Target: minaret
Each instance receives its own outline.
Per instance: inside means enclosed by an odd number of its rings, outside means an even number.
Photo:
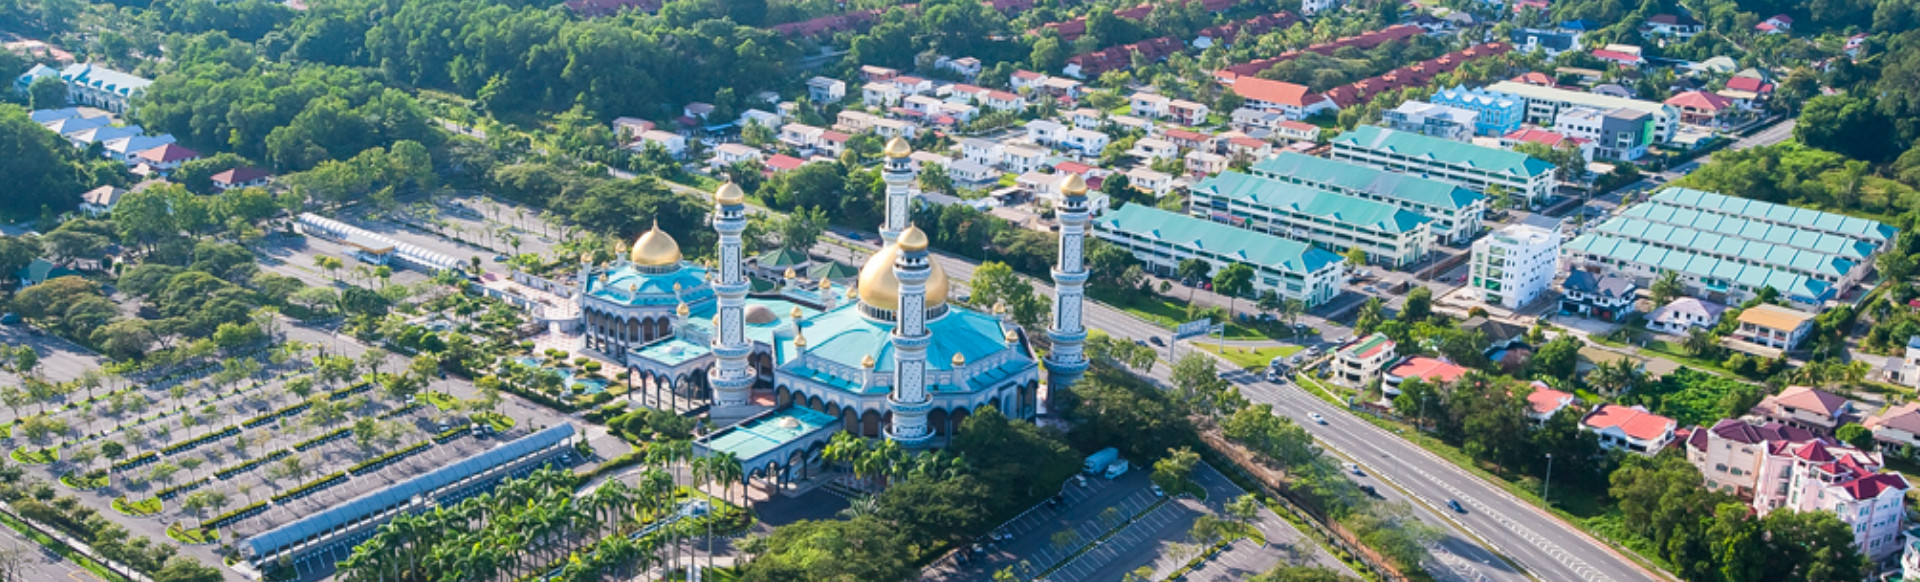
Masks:
[[[1080,321],[1084,286],[1090,275],[1083,261],[1084,244],[1090,219],[1087,198],[1087,186],[1079,175],[1071,174],[1062,188],[1062,203],[1055,209],[1060,228],[1060,238],[1058,264],[1052,273],[1056,291],[1051,327],[1048,331],[1053,346],[1046,358],[1049,400],[1052,392],[1069,387],[1089,367],[1082,348],[1088,334]]]
[[[717,328],[710,347],[719,363],[709,371],[709,382],[714,394],[712,419],[723,427],[751,415],[750,403],[751,388],[755,379],[747,360],[752,348],[744,336],[744,317],[745,297],[750,287],[743,273],[742,234],[747,224],[744,208],[744,194],[738,186],[730,182],[720,186],[715,195],[714,228],[719,232],[719,276],[712,286],[718,298]]]
[[[881,235],[886,244],[892,244],[909,225],[910,186],[914,176],[910,163],[911,146],[902,138],[894,137],[886,145],[884,151],[885,159],[883,173],[885,188],[885,214],[881,228]]]
[[[886,432],[889,439],[911,447],[925,444],[932,435],[926,418],[932,405],[927,386],[926,351],[932,340],[926,324],[926,284],[932,273],[927,250],[928,240],[924,232],[910,224],[900,235],[897,244],[901,252],[892,269],[899,282],[898,303],[895,313],[896,323],[891,339],[894,350],[894,387],[889,399],[889,407],[892,413],[891,425]]]

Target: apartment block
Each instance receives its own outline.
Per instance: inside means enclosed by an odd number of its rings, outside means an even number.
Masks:
[[[1309,243],[1336,253],[1359,247],[1366,253],[1370,262],[1396,268],[1409,266],[1425,258],[1433,237],[1429,218],[1393,205],[1273,179],[1235,172],[1225,172],[1201,181],[1190,190],[1190,214],[1268,234]]]
[[[1464,245],[1480,232],[1487,207],[1487,197],[1454,183],[1385,171],[1374,167],[1286,151],[1251,165],[1250,174],[1390,204],[1431,218],[1435,241],[1445,244]]]
[[[1284,239],[1138,204],[1129,204],[1096,218],[1093,231],[1098,238],[1131,251],[1153,274],[1172,277],[1180,261],[1195,258],[1205,260],[1216,270],[1235,264],[1245,264],[1255,269],[1254,286],[1256,292],[1273,291],[1284,299],[1299,300],[1312,308],[1338,295],[1346,277],[1346,264],[1339,255],[1298,241]]]
[[[1469,283],[1485,303],[1515,310],[1533,301],[1550,288],[1557,271],[1561,237],[1558,228],[1544,228],[1530,224],[1512,224],[1474,242],[1470,263]]]
[[[1459,86],[1437,92],[1428,99],[1430,103],[1468,110],[1476,113],[1474,134],[1481,136],[1500,136],[1519,129],[1525,119],[1526,107],[1524,101],[1511,96],[1492,93],[1479,88],[1469,89]]]
[[[1510,81],[1500,81],[1484,87],[1487,92],[1511,96],[1526,102],[1526,121],[1537,124],[1551,124],[1563,110],[1575,107],[1585,107],[1609,111],[1623,108],[1643,111],[1652,116],[1653,128],[1652,142],[1665,143],[1671,141],[1680,121],[1679,111],[1665,104]]]
[[[1334,138],[1330,157],[1337,159],[1459,184],[1483,194],[1497,186],[1530,207],[1538,204],[1553,193],[1557,185],[1552,164],[1521,153],[1373,126],[1363,125]]]

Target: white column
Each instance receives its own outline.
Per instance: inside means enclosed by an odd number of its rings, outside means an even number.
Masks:
[[[895,312],[896,325],[891,337],[895,357],[894,386],[889,398],[889,408],[892,412],[891,424],[886,431],[888,438],[909,447],[924,445],[932,435],[926,419],[932,404],[927,388],[927,372],[926,351],[932,340],[926,324],[926,283],[931,275],[925,235],[911,225],[902,235],[899,244],[902,251],[893,268],[900,285],[898,306]]]
[[[744,338],[744,307],[749,285],[744,276],[742,234],[747,225],[744,202],[737,186],[729,183],[722,186],[716,198],[714,227],[719,234],[718,276],[712,284],[718,299],[717,329],[709,346],[719,363],[709,370],[709,382],[714,392],[714,415],[717,422],[723,417],[735,420],[746,415],[741,409],[749,405],[754,375],[747,360],[752,348]]]
[[[880,231],[885,244],[892,244],[909,225],[909,217],[911,194],[910,186],[914,178],[909,159],[912,150],[903,139],[895,137],[886,145],[884,166],[882,175],[885,188],[885,213]]]
[[[1062,188],[1063,193],[1061,205],[1055,210],[1060,227],[1060,238],[1058,264],[1052,272],[1056,293],[1052,316],[1052,325],[1048,331],[1053,347],[1046,357],[1046,368],[1049,374],[1047,389],[1049,393],[1067,388],[1083,374],[1088,365],[1082,349],[1087,333],[1081,321],[1084,286],[1090,276],[1083,259],[1085,240],[1090,221],[1085,183],[1075,175]]]

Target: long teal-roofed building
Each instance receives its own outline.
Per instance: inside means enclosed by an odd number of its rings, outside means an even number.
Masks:
[[[1597,225],[1562,247],[1564,256],[1573,268],[1604,268],[1633,278],[1644,287],[1669,270],[1678,274],[1691,293],[1716,302],[1739,304],[1768,286],[1798,305],[1816,310],[1828,301],[1843,299],[1868,275],[1878,254],[1886,249],[1897,232],[1891,227],[1872,220],[1749,200],[1684,188],[1669,188]]]
[[[1485,195],[1496,186],[1530,206],[1538,204],[1554,192],[1557,182],[1552,164],[1515,151],[1477,145],[1374,126],[1362,125],[1331,140],[1331,158],[1458,184]]]
[[[1217,271],[1235,263],[1247,264],[1255,270],[1254,286],[1257,291],[1273,291],[1285,299],[1299,300],[1311,307],[1334,298],[1346,277],[1346,265],[1340,255],[1308,244],[1137,204],[1130,204],[1106,213],[1095,221],[1095,234],[1101,239],[1129,250],[1155,274],[1171,277],[1182,260],[1196,258],[1207,261]]]
[[[1428,217],[1433,221],[1432,230],[1436,240],[1450,244],[1464,244],[1471,241],[1481,228],[1486,207],[1486,196],[1454,183],[1389,172],[1374,167],[1287,151],[1256,163],[1250,168],[1253,175],[1327,190],[1360,198],[1391,204]]]
[[[1410,266],[1425,258],[1433,239],[1432,220],[1426,216],[1392,204],[1314,188],[1286,181],[1233,172],[1225,172],[1202,181],[1191,189],[1190,214],[1339,252],[1358,247],[1366,253],[1370,262],[1396,267]]]

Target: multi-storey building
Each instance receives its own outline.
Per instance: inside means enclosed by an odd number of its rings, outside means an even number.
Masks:
[[[1483,194],[1497,186],[1529,206],[1537,205],[1553,194],[1556,184],[1553,165],[1522,153],[1496,148],[1481,146],[1380,127],[1364,125],[1333,138],[1330,157],[1338,159],[1460,184]]]
[[[1538,124],[1548,124],[1554,121],[1562,110],[1574,107],[1586,107],[1609,111],[1624,108],[1643,111],[1652,116],[1653,128],[1652,141],[1658,143],[1665,143],[1672,140],[1680,120],[1679,112],[1672,107],[1661,103],[1603,95],[1511,81],[1500,81],[1485,87],[1486,92],[1509,95],[1526,102],[1526,121]]]
[[[1338,295],[1346,277],[1346,265],[1339,255],[1300,242],[1252,232],[1139,204],[1130,204],[1106,213],[1095,221],[1097,237],[1131,251],[1151,273],[1161,276],[1172,276],[1181,261],[1196,258],[1208,262],[1215,271],[1235,264],[1246,264],[1255,270],[1253,285],[1257,292],[1272,291],[1285,299],[1298,300],[1311,307],[1319,305]]]
[[[1815,314],[1770,304],[1760,304],[1742,311],[1737,319],[1738,325],[1733,335],[1738,339],[1777,350],[1791,350],[1798,346],[1812,331]]]
[[[1302,241],[1337,253],[1360,247],[1371,262],[1398,268],[1414,264],[1425,258],[1433,237],[1428,217],[1389,204],[1236,172],[1225,172],[1202,181],[1190,190],[1190,214],[1264,233]]]
[[[1528,224],[1512,224],[1474,242],[1470,263],[1469,286],[1479,293],[1483,302],[1515,310],[1533,301],[1550,288],[1558,268],[1558,260],[1561,237],[1558,229]]]
[[[1331,378],[1337,384],[1357,389],[1364,388],[1373,382],[1382,380],[1387,365],[1396,360],[1396,343],[1384,334],[1378,332],[1351,342],[1336,350],[1331,365]]]
[[[1469,89],[1459,86],[1437,92],[1428,99],[1430,103],[1469,110],[1476,113],[1474,133],[1481,136],[1500,136],[1519,129],[1524,120],[1526,110],[1524,102],[1519,99],[1506,95],[1491,93],[1479,88]]]
[[[129,101],[143,95],[153,81],[104,67],[97,67],[90,63],[78,63],[66,67],[59,72],[59,77],[68,87],[68,102],[77,105],[92,106],[118,113],[127,113]]]
[[[1704,475],[1708,489],[1727,492],[1749,500],[1754,497],[1762,463],[1771,449],[1781,446],[1798,444],[1818,440],[1819,436],[1807,430],[1775,422],[1739,419],[1723,419],[1710,428],[1696,427],[1689,433],[1685,449],[1687,459]]]
[[[1408,100],[1392,110],[1382,111],[1382,124],[1396,130],[1423,134],[1429,136],[1459,141],[1467,141],[1474,135],[1478,126],[1478,113],[1472,110],[1414,100]]]
[[[1826,437],[1834,437],[1839,427],[1859,419],[1851,401],[1840,395],[1806,386],[1789,386],[1778,394],[1765,397],[1750,410],[1751,414],[1760,418],[1809,431],[1814,434]]]
[[[1778,510],[1805,512],[1820,511],[1832,513],[1852,531],[1856,549],[1875,562],[1901,549],[1900,536],[1906,525],[1904,499],[1910,485],[1902,475],[1894,472],[1882,473],[1883,463],[1880,454],[1816,440],[1800,443],[1780,443],[1770,446],[1761,463],[1752,506],[1762,516]]]
[[[1554,128],[1565,135],[1575,138],[1590,140],[1594,143],[1595,155],[1600,158],[1617,160],[1634,161],[1644,156],[1653,138],[1652,116],[1645,111],[1623,108],[1607,110],[1585,107],[1570,107],[1562,110],[1555,118]]]
[[[1275,156],[1261,160],[1251,166],[1250,172],[1257,176],[1313,187],[1360,198],[1388,203],[1431,218],[1435,241],[1445,244],[1465,244],[1481,231],[1487,204],[1485,196],[1454,183],[1384,171],[1374,167],[1302,154],[1285,150]]]

